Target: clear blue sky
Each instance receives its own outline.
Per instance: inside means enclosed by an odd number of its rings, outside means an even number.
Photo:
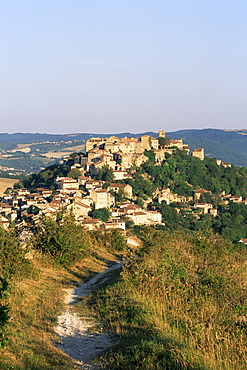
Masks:
[[[160,127],[166,131],[194,128],[223,128],[234,129],[247,128],[247,0],[232,0],[0,0],[0,132],[36,132],[59,133],[82,132],[107,133],[157,131]]]

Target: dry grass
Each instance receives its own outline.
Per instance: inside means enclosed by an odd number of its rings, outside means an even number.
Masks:
[[[75,152],[79,152],[85,149],[85,144],[76,146],[72,147],[69,147],[61,149],[58,151],[50,151],[46,153],[43,154],[43,156],[50,158],[60,158],[68,156],[73,153]]]
[[[217,262],[213,260],[213,254],[206,259],[202,256],[195,256],[192,245],[184,240],[175,239],[165,245],[169,253],[165,255],[159,252],[151,253],[142,266],[143,273],[154,279],[151,285],[149,279],[140,278],[144,283],[136,289],[133,285],[132,297],[142,303],[146,310],[153,312],[152,321],[153,325],[164,335],[174,338],[181,343],[185,343],[191,353],[193,359],[203,359],[204,365],[211,369],[235,369],[247,369],[247,356],[246,337],[244,333],[245,315],[241,324],[241,314],[233,309],[239,304],[246,307],[246,300],[243,304],[244,296],[244,290],[240,291],[247,283],[246,276],[246,263],[237,260],[237,254],[221,256]],[[197,277],[206,271],[208,278],[205,286],[200,286],[201,282]],[[170,258],[169,262],[160,263],[162,258]],[[223,282],[221,289],[219,281],[226,279],[227,283]],[[157,268],[164,268],[161,275]],[[174,278],[165,275],[173,274]],[[197,276],[197,268],[201,270]],[[234,292],[235,288],[239,293]],[[217,248],[217,242],[214,247]]]
[[[245,250],[239,251],[227,247],[227,242],[212,238],[188,240],[184,237],[168,235],[158,233],[152,235],[143,258],[139,260],[130,259],[123,269],[121,282],[103,292],[97,304],[99,310],[107,320],[110,327],[118,332],[126,342],[115,355],[110,358],[116,368],[123,369],[165,369],[174,369],[247,370],[247,349],[246,326],[247,306],[245,288],[247,283],[246,274],[246,262],[247,254]],[[146,367],[138,367],[143,357],[146,362]],[[133,351],[129,347],[134,340]]]
[[[103,249],[97,253],[95,252],[93,257],[89,257],[78,263],[69,270],[59,267],[54,267],[52,261],[36,253],[33,260],[33,269],[31,273],[32,277],[17,281],[16,280],[11,283],[11,293],[9,299],[9,304],[11,308],[10,314],[11,318],[9,328],[9,343],[7,347],[0,351],[0,368],[6,370],[14,369],[19,370],[56,370],[67,370],[75,368],[75,362],[54,346],[53,342],[57,340],[54,328],[57,316],[63,311],[64,303],[65,289],[72,285],[70,284],[86,279],[93,274],[102,271],[108,262],[116,258]]]
[[[12,187],[15,183],[19,181],[20,180],[15,179],[5,178],[0,178],[0,196],[2,196],[4,192],[8,187]]]

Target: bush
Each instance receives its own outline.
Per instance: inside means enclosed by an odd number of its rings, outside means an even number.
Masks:
[[[51,256],[57,261],[63,265],[69,265],[78,260],[84,258],[87,254],[87,252],[91,245],[91,240],[90,235],[83,227],[83,226],[77,223],[72,215],[65,215],[65,216],[57,215],[57,221],[47,217],[42,218],[42,224],[36,235],[34,242],[35,247],[42,250],[42,252]]]
[[[118,251],[122,251],[126,248],[127,244],[126,239],[122,232],[119,230],[116,229],[112,231],[109,240],[110,245],[110,249],[112,249]]]
[[[19,246],[18,239],[13,229],[5,229],[0,226],[0,262],[1,260],[0,269],[0,276],[10,277],[12,275],[25,276],[29,270],[30,262],[24,258],[26,257],[27,250],[24,250]]]
[[[101,209],[96,209],[92,211],[92,218],[97,219],[99,219],[103,221],[104,222],[108,221],[110,217],[111,213],[110,212],[107,208],[99,208]]]
[[[0,349],[4,347],[6,345],[7,341],[7,335],[6,328],[8,324],[8,323],[9,315],[8,317],[9,308],[6,304],[2,303],[2,301],[6,293],[8,286],[6,279],[0,277]]]

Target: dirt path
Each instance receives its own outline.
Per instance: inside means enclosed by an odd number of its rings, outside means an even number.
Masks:
[[[116,263],[103,272],[96,275],[86,283],[80,284],[76,289],[67,289],[67,295],[65,300],[67,309],[62,315],[58,317],[58,322],[55,328],[56,333],[60,336],[60,341],[57,347],[76,360],[80,369],[87,369],[94,370],[100,368],[100,364],[91,364],[91,361],[96,357],[115,344],[117,340],[110,333],[102,331],[102,325],[93,318],[88,316],[82,317],[73,311],[72,307],[81,297],[89,295],[98,285],[107,280],[107,273],[121,267],[123,263]]]

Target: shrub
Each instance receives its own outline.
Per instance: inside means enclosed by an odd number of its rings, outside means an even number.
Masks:
[[[9,309],[8,305],[4,304],[2,301],[6,293],[8,286],[8,284],[5,278],[1,278],[0,276],[0,349],[4,347],[6,345],[7,341],[7,335],[6,328],[8,324],[9,314],[8,316]]]
[[[13,229],[5,229],[0,226],[0,262],[1,260],[0,269],[0,276],[10,277],[12,275],[24,276],[29,270],[30,262],[25,258],[27,251],[23,249],[19,246],[18,239]]]
[[[34,244],[35,247],[42,250],[42,252],[51,256],[60,263],[64,265],[69,265],[76,261],[85,257],[89,248],[91,245],[91,240],[90,235],[83,227],[83,226],[77,223],[72,215],[67,215],[63,216],[59,215],[58,219],[54,220],[48,217],[44,217],[41,223],[41,227],[38,231],[35,237]]]

